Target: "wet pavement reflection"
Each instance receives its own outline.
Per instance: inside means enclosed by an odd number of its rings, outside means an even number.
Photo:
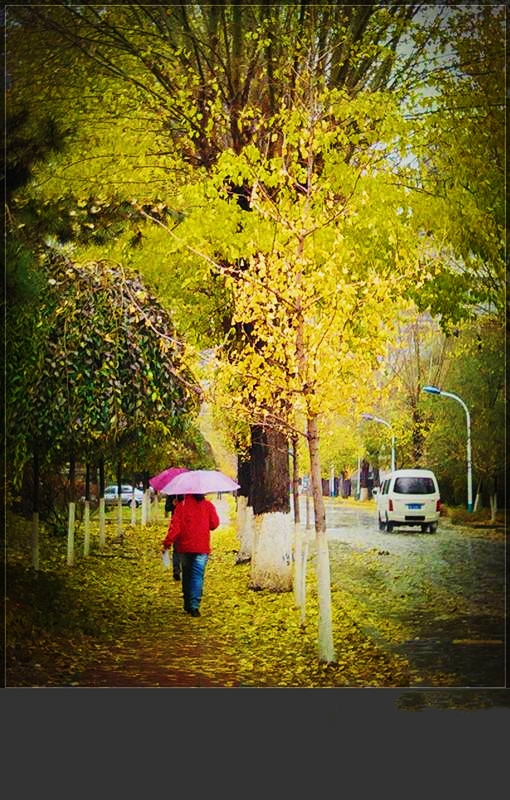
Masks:
[[[384,649],[400,654],[409,660],[419,686],[505,687],[505,570],[506,545],[504,529],[463,527],[451,524],[447,518],[441,518],[436,534],[422,533],[419,528],[399,528],[390,533],[379,531],[374,504],[339,505],[325,497],[332,588],[344,593],[360,627]],[[313,516],[309,508],[311,555],[313,560]],[[301,521],[306,524],[306,500],[301,498]]]

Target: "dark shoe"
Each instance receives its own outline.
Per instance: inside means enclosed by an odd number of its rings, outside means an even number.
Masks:
[[[180,574],[176,572],[174,572],[173,575],[174,580],[179,581],[180,581]]]
[[[195,609],[191,609],[190,613],[192,617],[198,617],[200,616],[200,612],[198,608],[193,608]]]

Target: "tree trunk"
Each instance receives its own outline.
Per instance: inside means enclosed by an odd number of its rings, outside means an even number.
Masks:
[[[308,554],[309,547],[308,538],[304,541],[302,558],[301,579],[301,588],[300,592],[301,600],[301,613],[300,622],[302,626],[304,626],[306,617],[306,582],[307,576]]]
[[[123,538],[122,515],[121,487],[122,485],[122,462],[120,458],[117,463],[116,479],[118,495],[117,500],[117,537],[118,541],[122,542]]]
[[[293,578],[294,600],[296,608],[303,609],[304,601],[302,590],[303,586],[302,580],[303,560],[303,533],[299,524],[294,523],[294,540],[293,557],[294,571]]]
[[[416,406],[413,406],[412,411],[412,456],[415,464],[419,464],[423,455],[424,437],[424,429],[423,425],[424,421],[424,416],[422,410]]]
[[[90,551],[90,466],[88,462],[86,463],[85,486],[84,517],[84,556],[88,556]]]
[[[482,482],[481,478],[478,482],[477,486],[475,499],[473,507],[473,512],[479,511],[482,507],[482,497],[481,493],[482,489]]]
[[[75,455],[73,452],[70,456],[69,469],[69,507],[68,524],[67,547],[67,562],[68,566],[72,566],[74,563],[74,537],[75,533],[76,497],[75,478],[76,480],[76,466]]]
[[[251,449],[252,503],[254,516],[253,525],[253,545],[251,566],[250,589],[266,589],[279,592],[292,590],[292,539],[293,529],[290,512],[289,489],[290,480],[287,438],[282,432],[260,426],[253,426],[251,431],[252,441]]]
[[[330,576],[329,553],[326,530],[324,499],[323,501],[321,471],[319,453],[319,441],[317,421],[317,417],[310,417],[307,424],[308,444],[310,457],[312,490],[314,506],[317,553],[317,583],[319,607],[318,641],[319,645],[319,661],[327,663],[335,663],[335,656],[332,631],[331,597]]]
[[[497,478],[498,477],[494,476],[493,481],[493,493],[491,493],[489,500],[490,504],[491,518],[491,522],[494,523],[496,522],[497,506]]]
[[[290,483],[288,449],[288,442],[286,436],[282,433],[273,429],[257,425],[252,427],[251,469],[252,483],[252,503],[255,515],[267,514],[275,512],[290,513],[289,487]]]
[[[306,568],[307,550],[303,545],[303,530],[300,521],[299,474],[298,456],[297,452],[298,444],[298,437],[296,433],[292,437],[292,487],[294,522],[294,539],[293,562],[294,566],[293,577],[293,583],[295,604],[301,611],[301,624],[304,625],[306,612],[306,597],[305,593],[306,581]]]
[[[251,480],[251,460],[239,455],[238,464],[237,481],[240,487],[237,493],[237,533],[239,541],[239,548],[236,560],[236,564],[246,563],[250,561],[252,557],[253,539],[253,508],[250,502]]]
[[[491,516],[491,523],[495,523],[496,522],[497,514],[497,495],[493,494],[495,495],[490,495],[489,499]]]
[[[141,510],[141,526],[144,527],[151,522],[151,510],[150,493],[148,479],[149,477],[147,473],[144,473],[142,482],[143,494]],[[136,525],[136,504],[133,492],[133,498],[131,506],[132,510],[131,521],[132,526]],[[133,476],[133,486],[136,487],[136,482]]]
[[[134,474],[132,478],[133,491],[130,506],[130,510],[131,514],[130,523],[132,527],[136,527],[136,522],[137,518],[136,507],[135,492],[136,482]],[[144,492],[142,504],[142,526],[144,525],[147,517],[146,509],[147,503],[146,496]]]
[[[380,485],[380,473],[379,466],[374,466],[373,469],[373,486],[375,487],[379,487]]]
[[[104,493],[105,487],[104,464],[104,459],[100,458],[98,470],[99,474],[98,488],[99,498],[99,508],[98,512],[99,516],[99,546],[102,551],[105,544],[105,504]]]
[[[293,499],[294,521],[298,526],[300,522],[299,489],[299,467],[297,450],[298,446],[298,437],[296,433],[292,437],[292,489]]]
[[[294,595],[295,605],[300,611],[300,624],[304,626],[306,618],[306,586],[309,544],[308,535],[301,524],[295,524],[294,547],[294,573],[293,577],[294,583]]]
[[[360,482],[360,501],[366,501],[368,498],[368,486],[369,464],[364,458],[361,463],[359,480]]]

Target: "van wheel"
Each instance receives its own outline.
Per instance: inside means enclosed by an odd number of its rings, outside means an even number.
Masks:
[[[431,523],[429,526],[429,531],[430,533],[434,533],[437,531],[437,527],[438,527],[437,523]]]
[[[426,533],[429,532],[430,528],[428,524],[422,524],[421,527],[421,531],[422,533]]]
[[[386,518],[386,524],[385,522],[386,531],[389,533],[393,531],[393,523],[391,522]]]
[[[386,526],[384,521],[381,518],[379,514],[378,519],[378,526],[380,531],[384,531],[386,530]]]

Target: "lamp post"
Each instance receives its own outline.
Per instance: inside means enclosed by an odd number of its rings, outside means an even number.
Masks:
[[[434,386],[425,386],[421,388],[425,393],[448,397],[455,399],[460,403],[464,410],[466,415],[467,431],[467,508],[468,512],[473,512],[472,484],[472,470],[471,447],[471,432],[470,413],[464,401],[458,395],[444,391]]]
[[[368,420],[374,421],[382,424],[386,426],[390,429],[391,433],[391,471],[393,472],[395,469],[395,438],[391,424],[385,420],[370,414],[365,413],[361,415],[363,419]]]

